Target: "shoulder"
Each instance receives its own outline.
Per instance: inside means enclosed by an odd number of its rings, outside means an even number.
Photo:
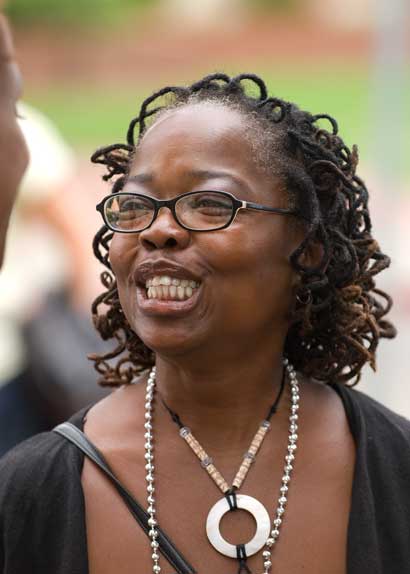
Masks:
[[[83,460],[83,455],[77,448],[63,437],[54,432],[50,431],[38,434],[24,441],[5,454],[0,460],[0,512],[4,510],[4,506],[16,498],[23,500],[25,504],[39,500],[47,490],[47,495],[52,496],[53,492],[57,492],[61,489],[70,487],[70,483],[75,484],[69,480],[76,476],[80,479]],[[69,420],[75,424],[82,420],[82,416],[86,408],[72,416]]]
[[[45,432],[30,438],[15,447],[0,459],[0,508],[4,501],[15,495],[36,499],[40,490],[44,489],[45,482],[48,485],[62,480],[68,471],[72,474],[77,462],[76,458],[75,447],[70,445],[64,438],[53,432]]]
[[[406,442],[410,445],[410,420],[400,415],[369,396],[358,390],[351,388],[338,386],[338,391],[344,403],[346,409],[355,420],[353,422],[363,427],[369,438],[382,436],[386,441],[391,437]]]
[[[391,571],[387,565],[391,565],[391,557],[394,556],[395,564],[402,565],[400,572],[405,570],[404,564],[409,564],[408,543],[410,532],[410,421],[360,391],[344,387],[341,392],[357,447],[355,482],[352,506],[359,510],[355,514],[355,531],[360,538],[364,528],[375,536],[379,554],[385,558],[387,570]],[[380,540],[384,541],[381,545]]]
[[[97,447],[106,452],[112,449],[117,450],[120,445],[122,449],[128,446],[134,451],[136,437],[140,436],[141,422],[144,418],[145,406],[145,387],[143,383],[143,376],[134,384],[121,386],[99,401],[88,411],[85,420],[84,431],[88,437]]]
[[[20,572],[86,572],[85,527],[85,511],[81,480],[82,467],[84,458],[81,452],[63,437],[53,432],[46,432],[34,436],[15,447],[0,459],[0,570],[8,574]]]
[[[359,391],[345,387],[338,390],[344,403],[350,426],[357,446],[358,458],[361,464],[365,466],[370,477],[378,484],[394,485],[397,493],[408,492],[408,484],[410,484],[410,421],[406,418],[391,410],[376,400]],[[408,499],[410,509],[410,497],[406,495]]]

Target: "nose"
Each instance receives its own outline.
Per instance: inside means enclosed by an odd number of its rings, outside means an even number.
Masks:
[[[161,207],[156,218],[150,227],[139,233],[140,241],[147,250],[163,249],[167,248],[182,249],[186,247],[190,241],[190,232],[179,225],[175,219],[171,211],[168,207]]]

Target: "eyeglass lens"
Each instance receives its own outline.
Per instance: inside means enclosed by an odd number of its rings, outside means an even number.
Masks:
[[[233,211],[233,201],[229,196],[216,192],[197,192],[183,196],[175,203],[175,210],[178,221],[183,225],[194,230],[211,230],[221,228],[231,220]],[[155,205],[149,198],[134,194],[120,193],[109,198],[105,205],[105,214],[107,221],[111,227],[119,231],[141,231],[152,223],[155,211]]]

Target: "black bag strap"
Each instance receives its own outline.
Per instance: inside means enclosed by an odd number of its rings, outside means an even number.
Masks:
[[[102,454],[80,429],[68,422],[64,422],[53,429],[53,431],[61,435],[70,441],[78,448],[102,470],[106,474],[121,496],[133,516],[144,531],[147,536],[150,529],[148,523],[149,515],[134,498],[128,490],[121,484],[112,471]],[[197,574],[194,569],[178,551],[165,533],[157,525],[159,549],[164,556],[176,570],[178,574]]]

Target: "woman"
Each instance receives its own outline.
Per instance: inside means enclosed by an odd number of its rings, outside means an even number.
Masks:
[[[394,337],[395,330],[385,317],[391,306],[390,296],[375,288],[374,275],[390,264],[372,236],[366,187],[356,174],[357,150],[350,151],[337,134],[337,123],[329,116],[314,116],[267,94],[264,82],[258,76],[213,74],[186,88],[165,88],[147,99],[128,130],[127,142],[99,150],[92,159],[108,168],[106,179],[115,179],[113,193],[97,206],[106,222],[94,241],[95,254],[109,270],[102,275],[105,291],[92,306],[95,324],[104,339],[114,338],[118,344],[111,354],[93,357],[103,385],[119,387],[113,394],[70,419],[99,449],[123,485],[147,508],[150,530],[144,533],[105,474],[61,436],[51,432],[32,438],[2,460],[0,495],[2,508],[3,573],[38,572],[97,574],[174,571],[160,552],[159,525],[196,572],[273,572],[325,574],[404,572],[409,564],[409,422],[351,388],[367,362],[375,369],[375,352],[380,337]],[[320,126],[321,119],[329,121],[330,131]]]

